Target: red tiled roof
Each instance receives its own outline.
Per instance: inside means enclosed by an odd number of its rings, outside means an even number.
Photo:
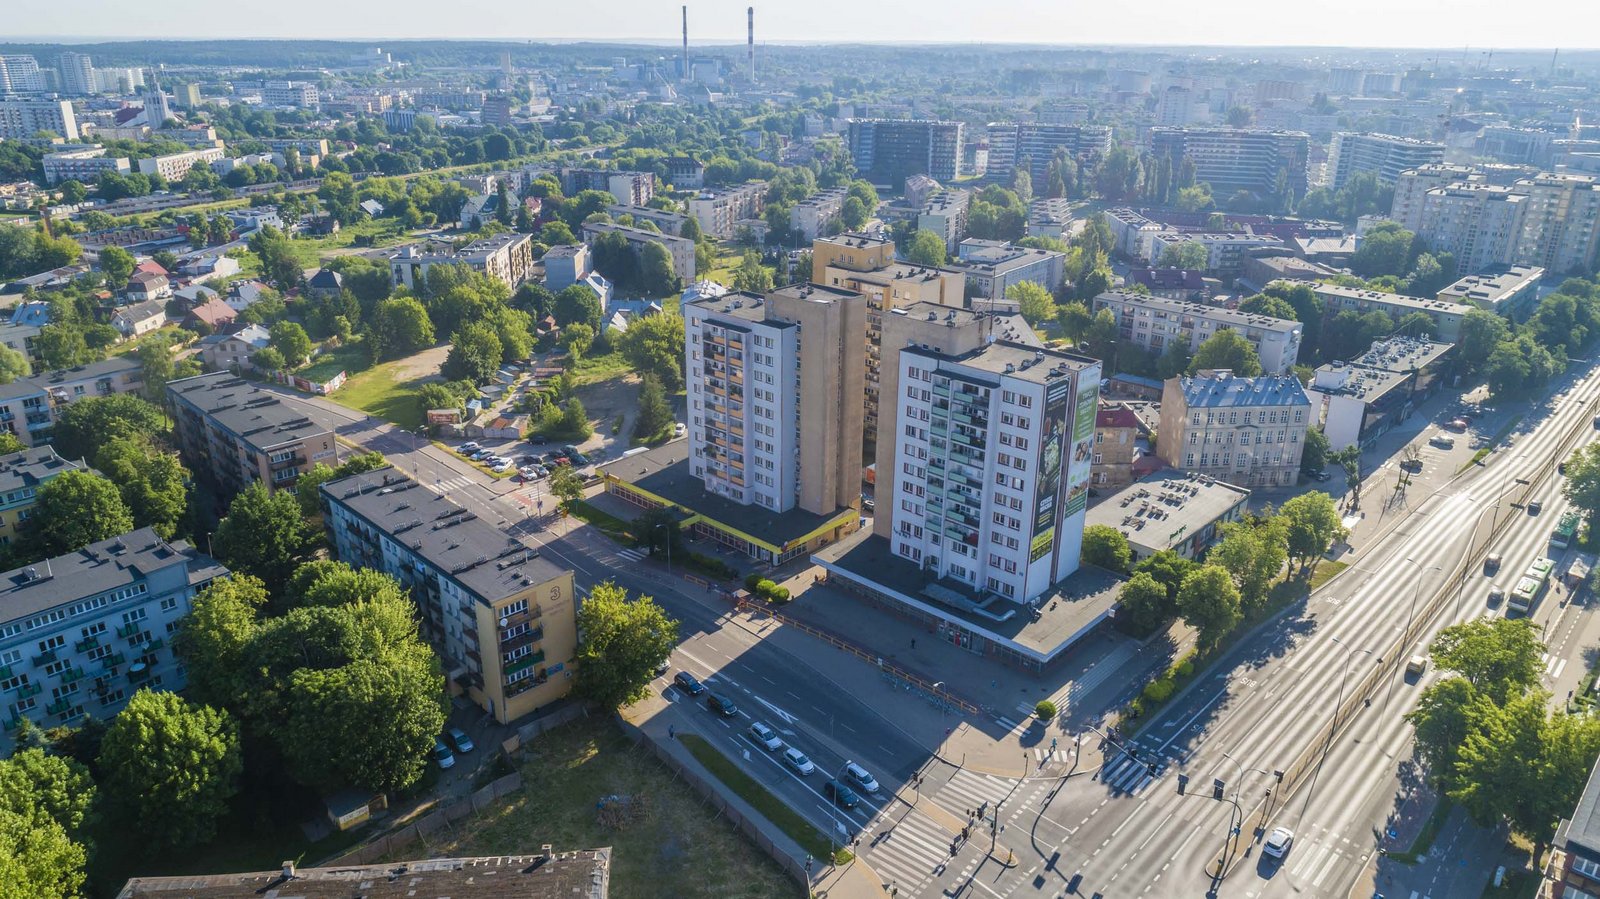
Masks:
[[[1095,424],[1096,428],[1128,428],[1137,430],[1142,429],[1142,421],[1134,412],[1122,406],[1102,407],[1098,410]]]
[[[236,317],[238,313],[214,295],[204,303],[190,310],[189,315],[213,327],[232,322]]]

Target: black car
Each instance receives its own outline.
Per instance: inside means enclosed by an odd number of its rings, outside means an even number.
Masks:
[[[692,675],[684,671],[679,671],[674,678],[674,683],[690,696],[696,696],[706,691],[706,687],[702,684]]]
[[[715,693],[709,693],[706,703],[708,708],[724,717],[732,718],[738,714],[738,710],[731,698]]]
[[[1319,469],[1308,473],[1308,477],[1315,481],[1324,483],[1331,480],[1331,474],[1324,469]]]
[[[588,465],[590,460],[582,453],[575,451],[568,451],[567,457],[573,466],[578,467]]]
[[[830,780],[823,785],[823,794],[841,807],[848,809],[854,808],[860,804],[860,797],[849,787],[835,780]]]

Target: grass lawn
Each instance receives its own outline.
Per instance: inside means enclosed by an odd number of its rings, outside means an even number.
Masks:
[[[1333,560],[1321,559],[1317,564],[1309,581],[1309,590],[1313,591],[1319,588],[1336,575],[1348,567],[1348,563]]]
[[[1500,888],[1494,887],[1492,881],[1486,885],[1481,895],[1481,899],[1536,899],[1542,878],[1528,871],[1508,871],[1504,883]]]
[[[1405,864],[1416,864],[1427,855],[1449,816],[1453,806],[1451,802],[1440,799],[1435,806],[1416,838],[1406,852],[1391,853],[1389,857],[1393,860]]]
[[[402,359],[381,364],[351,376],[343,387],[333,393],[331,398],[344,405],[355,408],[407,428],[417,428],[423,424],[424,412],[416,395],[416,389],[421,382],[420,378],[402,381],[398,378],[407,360]]]
[[[362,219],[341,229],[338,233],[318,238],[296,238],[289,243],[302,269],[320,265],[324,256],[332,250],[355,246],[358,237],[370,238],[372,247],[386,246],[403,240],[409,234],[397,219]]]
[[[614,351],[606,354],[581,358],[574,371],[574,376],[578,386],[612,380],[626,375],[633,370],[620,351]]]
[[[370,361],[369,354],[358,340],[317,356],[312,362],[294,373],[316,383],[321,383],[343,371],[347,372],[352,376],[368,367]]]
[[[846,848],[835,849],[826,836],[786,803],[772,793],[703,738],[693,734],[684,734],[679,738],[700,763],[734,792],[753,807],[814,857],[827,858],[832,854],[836,865],[847,863],[853,856]]]
[[[800,888],[782,874],[775,864],[722,820],[717,819],[690,789],[638,750],[608,716],[594,716],[557,728],[530,743],[522,766],[523,788],[482,813],[434,836],[426,847],[417,844],[395,853],[394,860],[426,857],[525,854],[548,842],[560,850],[613,846],[611,893],[617,899],[652,899],[656,897],[766,897],[798,894]],[[646,818],[616,830],[604,828],[596,819],[596,802],[610,794],[643,797],[650,812]]]
[[[602,510],[583,500],[577,500],[568,505],[569,514],[595,527],[614,540],[632,545],[633,540],[628,531],[630,523]]]

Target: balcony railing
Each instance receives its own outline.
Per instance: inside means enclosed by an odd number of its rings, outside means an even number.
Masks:
[[[38,695],[42,692],[42,684],[38,683],[28,683],[20,686],[17,691],[17,696],[19,700]]]
[[[140,633],[143,629],[143,621],[138,622],[131,622],[117,628],[116,633],[119,638],[127,638]]]
[[[89,636],[75,643],[74,647],[76,651],[82,653],[96,648],[100,645],[98,637],[94,636]]]

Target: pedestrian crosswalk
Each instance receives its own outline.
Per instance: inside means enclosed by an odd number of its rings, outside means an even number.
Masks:
[[[634,562],[642,561],[646,556],[646,552],[632,548],[621,548],[616,551],[617,555]]]
[[[1114,759],[1103,765],[1100,774],[1100,780],[1117,792],[1136,796],[1142,794],[1159,776],[1150,772],[1148,755],[1143,761],[1124,754],[1118,754]]]
[[[1054,762],[1067,762],[1070,758],[1073,751],[1069,748],[1052,748],[1046,744],[1032,748],[1035,767],[1042,768]]]
[[[1331,833],[1326,842],[1304,842],[1297,840],[1291,851],[1288,867],[1293,878],[1303,886],[1308,885],[1313,889],[1321,889],[1338,866],[1339,862],[1345,859],[1344,847],[1335,841]]]
[[[900,895],[916,895],[916,887],[937,872],[949,859],[949,848],[955,836],[927,817],[912,811],[897,819],[884,822],[884,826],[876,832],[863,856],[884,884],[893,884]]]
[[[1552,680],[1558,680],[1567,664],[1567,659],[1546,653],[1543,656],[1545,674]]]
[[[452,478],[436,479],[430,483],[425,482],[425,486],[436,493],[447,494],[455,490],[462,489],[476,482],[468,476],[457,476]]]
[[[1016,780],[958,768],[947,783],[940,787],[936,794],[942,806],[953,811],[975,809],[982,805],[991,805],[1011,794]]]

